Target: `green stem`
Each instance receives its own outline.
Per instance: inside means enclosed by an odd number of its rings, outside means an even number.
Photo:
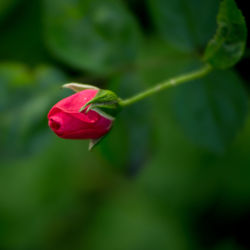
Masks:
[[[201,69],[185,74],[181,75],[158,84],[155,86],[138,94],[133,96],[130,98],[123,100],[120,101],[120,105],[124,107],[132,104],[141,100],[145,98],[161,91],[167,88],[174,86],[176,86],[182,83],[201,78],[208,74],[212,69],[211,65],[205,64]]]

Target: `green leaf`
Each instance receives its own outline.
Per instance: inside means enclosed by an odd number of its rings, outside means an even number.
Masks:
[[[8,14],[15,5],[19,3],[18,2],[21,0],[1,0],[0,3],[0,22],[6,15],[7,14]]]
[[[138,27],[134,19],[126,8],[122,1],[118,0],[87,0],[83,1],[65,0],[45,0],[45,13],[46,37],[49,48],[54,55],[67,64],[77,69],[88,70],[100,73],[107,73],[112,72],[132,62],[135,57],[138,44],[138,40],[139,36]]]
[[[8,63],[4,64],[0,64],[0,145],[0,158],[7,158],[13,156],[17,156],[25,154],[32,149],[32,153],[38,148],[43,147],[49,137],[49,131],[47,123],[47,113],[54,103],[62,98],[62,91],[58,91],[61,83],[67,81],[67,79],[61,71],[54,68],[44,66],[40,66],[32,70],[20,64],[15,64]]]
[[[203,1],[199,0],[147,0],[149,7],[150,12],[158,32],[168,42],[172,45],[180,49],[188,51],[198,50],[199,52],[205,46],[209,38],[213,35],[216,24],[216,17],[219,1],[220,0],[207,0]]]
[[[247,34],[247,30],[246,23],[244,17],[241,12],[238,8],[234,0],[224,0],[220,6],[219,13],[217,19],[218,27],[215,35],[213,39],[209,42],[207,47],[205,53],[204,59],[208,62],[212,64],[216,68],[224,69],[231,67],[238,62],[244,53],[245,48],[246,44]]]
[[[224,72],[218,71],[207,76],[206,78],[177,87],[174,91],[174,100],[173,104],[176,117],[180,125],[191,140],[200,146],[215,152],[222,152],[232,140],[243,125],[247,112],[247,95],[238,76],[234,73],[229,71]]]
[[[226,196],[225,204],[222,205],[225,210],[229,209],[233,211],[239,211],[242,215],[242,208],[248,210],[244,204],[248,204],[249,200],[250,186],[249,178],[250,170],[250,156],[249,152],[250,144],[250,115],[244,124],[244,128],[237,135],[237,139],[228,148],[224,153],[220,154],[208,152],[190,141],[187,137],[181,130],[180,123],[173,119],[173,111],[169,101],[172,96],[171,90],[159,96],[152,105],[154,114],[152,124],[154,132],[154,144],[155,150],[149,160],[145,161],[144,167],[137,178],[149,192],[149,193],[168,209],[170,203],[174,207],[178,207],[185,208],[190,207],[193,213],[193,208],[199,203],[199,212],[202,206],[205,210],[208,205],[213,203],[215,198],[219,192],[223,191]]]
[[[6,20],[2,24],[0,28],[1,37],[0,40],[0,54],[1,60],[6,61],[22,62],[31,65],[39,65],[42,61],[42,63],[46,63],[51,58],[48,53],[45,47],[45,42],[43,36],[43,28],[42,21],[43,19],[41,13],[42,5],[41,1],[29,1],[29,2],[21,0],[17,0],[17,3],[21,1],[8,16]],[[4,2],[14,2],[16,1],[10,0],[4,0]],[[0,6],[1,4],[3,0],[0,0]]]

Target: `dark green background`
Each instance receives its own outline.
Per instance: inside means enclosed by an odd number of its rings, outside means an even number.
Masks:
[[[225,250],[250,249],[250,117],[248,109],[249,103],[249,47],[241,63],[234,69],[214,72],[203,79],[174,88],[125,109],[118,117],[110,134],[91,152],[87,151],[88,141],[64,140],[55,136],[47,126],[47,114],[52,105],[62,98],[71,94],[71,90],[63,90],[59,87],[66,82],[82,82],[113,90],[121,97],[125,98],[168,78],[200,67],[202,54],[207,43],[216,31],[216,18],[219,0],[60,0],[0,0],[0,249],[15,250],[63,249],[110,250],[189,250],[202,249]],[[237,1],[245,16],[247,11],[244,1]]]

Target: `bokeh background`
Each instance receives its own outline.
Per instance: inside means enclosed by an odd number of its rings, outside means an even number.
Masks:
[[[249,70],[249,45],[241,62],[232,70],[215,72],[201,80],[185,84],[159,94],[125,109],[118,117],[110,134],[91,152],[87,151],[88,141],[63,140],[54,135],[47,126],[47,114],[51,106],[64,97],[73,93],[69,90],[61,89],[61,85],[68,82],[79,82],[93,84],[116,91],[123,99],[168,78],[198,68],[201,64],[201,56],[207,42],[215,32],[219,0],[17,0],[0,0],[0,250],[37,250],[41,249],[80,250],[182,250],[192,249],[237,250],[250,249],[250,155]],[[248,21],[247,1],[236,1]]]

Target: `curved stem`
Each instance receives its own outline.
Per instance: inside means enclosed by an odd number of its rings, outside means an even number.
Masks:
[[[205,64],[201,69],[185,74],[181,75],[158,84],[155,86],[138,94],[133,96],[130,98],[123,100],[120,101],[120,105],[124,107],[132,104],[141,100],[145,98],[161,91],[167,88],[178,85],[185,82],[201,78],[209,73],[212,69],[212,68],[209,64]]]

